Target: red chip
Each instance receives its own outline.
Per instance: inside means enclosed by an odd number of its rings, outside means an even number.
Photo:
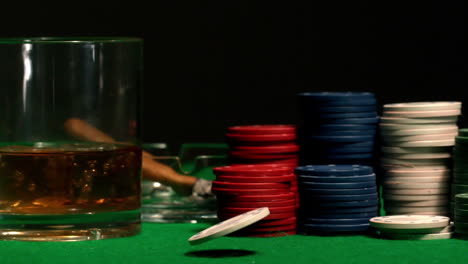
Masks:
[[[254,225],[257,226],[275,226],[282,225],[295,224],[297,220],[297,218],[296,217],[292,217],[290,218],[275,220],[261,220],[255,223]]]
[[[294,224],[281,225],[277,226],[256,226],[255,224],[247,227],[239,231],[242,233],[247,232],[273,232],[286,231],[295,230],[297,226],[296,227],[296,223],[292,223]]]
[[[218,197],[218,200],[224,202],[266,202],[281,201],[295,199],[296,195],[295,193],[291,192],[284,194],[280,194],[258,195],[244,195],[225,197]]]
[[[296,178],[294,174],[289,174],[291,175],[279,176],[259,176],[255,177],[233,176],[220,176],[216,177],[217,182],[218,181],[228,182],[245,183],[272,183],[285,182],[289,182],[291,186],[297,186],[297,182],[296,184],[295,181]]]
[[[228,133],[241,134],[255,135],[260,134],[291,134],[296,133],[296,126],[292,125],[287,125],[281,124],[283,125],[251,125],[237,126],[233,126],[228,128]]]
[[[242,134],[235,134],[229,133],[225,136],[230,140],[240,142],[247,142],[255,144],[255,143],[270,142],[287,142],[296,140],[296,134],[294,133],[278,134],[260,134],[256,135]]]
[[[229,195],[227,196],[234,195],[240,195],[238,196],[245,195],[271,195],[286,194],[290,193],[290,192],[289,188],[277,189],[234,189],[216,188],[212,188],[212,192],[216,194],[217,196],[222,195]]]
[[[218,207],[218,212],[222,214],[239,214],[247,212],[252,210],[252,208],[242,208],[224,207]],[[269,207],[269,209],[271,214],[288,213],[295,212],[296,208],[295,206],[287,206],[283,207]]]
[[[297,233],[296,230],[290,230],[290,231],[272,232],[262,232],[256,233],[258,232],[248,234],[247,236],[250,237],[279,237],[291,235],[295,235]]]
[[[290,143],[288,144],[281,144],[262,146],[233,146],[231,149],[236,152],[240,152],[252,154],[275,154],[290,153],[294,153],[299,151],[299,145],[298,145],[294,143]]]
[[[252,189],[290,189],[291,187],[289,183],[247,183],[241,182],[243,183],[233,182],[213,181],[212,184],[212,188],[233,189],[245,189],[243,190]]]
[[[279,207],[290,206],[294,206],[296,205],[296,201],[295,199],[291,199],[289,200],[280,201],[262,202],[236,202],[222,201],[218,201],[218,207],[222,207],[247,208],[251,208],[272,207]]]
[[[271,214],[261,220],[268,220],[283,219],[287,218],[296,217],[296,213],[294,212],[291,212],[287,213],[283,213]],[[225,220],[236,216],[240,214],[230,214],[226,213],[218,212],[218,218],[222,220]]]
[[[295,171],[291,168],[286,166],[270,164],[265,164],[247,165],[236,165],[217,167],[213,169],[214,174],[218,175],[241,176],[275,176],[288,175],[293,173]]]
[[[292,159],[297,160],[299,155],[295,154],[252,154],[247,152],[239,151],[232,151],[228,153],[232,158],[241,159],[263,160],[268,160],[287,159],[287,160]]]

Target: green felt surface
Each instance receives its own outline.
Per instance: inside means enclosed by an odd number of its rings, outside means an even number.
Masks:
[[[36,242],[0,241],[0,264],[19,263],[65,263],[167,263],[177,264],[188,263],[285,263],[289,264],[302,263],[390,263],[394,264],[413,263],[468,263],[468,241],[455,239],[447,240],[417,241],[396,241],[379,239],[363,236],[347,236],[325,237],[296,235],[286,237],[264,238],[222,237],[193,247],[187,241],[189,237],[208,226],[204,224],[156,224],[144,223],[142,234],[132,237],[96,241],[74,242]],[[245,256],[235,256],[241,253],[250,253]]]

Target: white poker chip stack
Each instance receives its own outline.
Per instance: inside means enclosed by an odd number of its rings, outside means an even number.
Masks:
[[[415,102],[415,103],[384,104],[380,127],[382,146],[381,150],[382,154],[381,163],[384,173],[382,182],[384,205],[387,215],[411,214],[424,215],[449,215],[449,204],[452,151],[458,131],[457,123],[458,117],[461,113],[461,102]]]

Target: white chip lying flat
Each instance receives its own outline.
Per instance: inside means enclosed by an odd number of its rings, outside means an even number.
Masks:
[[[403,214],[416,214],[419,212],[440,212],[445,213],[443,212],[448,212],[448,206],[435,206],[419,207],[415,207],[397,206],[399,207],[386,206],[385,209],[394,213]]]
[[[430,189],[434,188],[443,189],[448,189],[450,185],[449,181],[444,182],[420,183],[411,182],[391,181],[384,181],[383,184],[386,188],[391,189]]]
[[[409,168],[405,168],[401,169],[392,169],[385,171],[385,175],[387,176],[394,177],[440,177],[444,176],[449,177],[451,176],[451,170],[448,168],[431,169]]]
[[[447,199],[447,195],[403,195],[385,194],[384,192],[383,196],[384,200],[395,201],[425,201],[438,200],[442,200]]]
[[[206,229],[189,238],[190,245],[195,245],[226,235],[241,229],[254,223],[264,218],[270,214],[270,210],[266,207],[262,207],[242,214],[224,221]]]
[[[392,216],[384,216],[371,218],[370,221],[371,226],[378,228],[391,229],[417,229],[434,228],[445,227],[449,225],[449,218],[444,216],[435,216],[413,215],[394,215]]]
[[[384,187],[384,191],[385,195],[436,195],[447,194],[447,196],[450,192],[450,188],[439,188],[419,189],[388,189]]]
[[[458,119],[458,116],[449,116],[445,117],[440,117],[418,118],[411,118],[389,117],[381,117],[380,120],[380,124],[422,124],[420,125],[429,124],[456,124]]]
[[[453,128],[453,126],[457,124],[453,123],[443,124],[391,124],[381,123],[380,126],[380,130],[384,133],[391,133],[391,131],[400,130],[408,130],[427,129],[429,128],[434,129],[448,129]]]
[[[452,156],[450,152],[445,152],[447,153],[413,153],[409,154],[395,153],[385,153],[384,156],[388,158],[404,160],[409,159],[448,159],[452,157]]]
[[[381,164],[384,165],[400,165],[409,167],[418,166],[449,166],[451,161],[448,159],[399,159],[385,158],[381,158]]]
[[[458,134],[458,126],[454,125],[448,125],[450,126],[436,127],[431,127],[431,126],[415,129],[397,129],[383,130],[382,129],[381,134],[385,136],[403,136],[420,135],[437,134],[441,134],[454,133]]]
[[[449,182],[450,180],[450,176],[429,177],[397,177],[385,176],[384,179],[386,181],[396,182],[413,183],[432,183]]]
[[[453,133],[437,134],[432,134],[414,135],[410,136],[406,135],[405,136],[399,135],[382,135],[382,141],[392,144],[395,142],[401,142],[420,141],[441,140],[449,140],[454,139],[457,135],[457,131],[456,133],[452,132]]]
[[[420,234],[414,234],[408,233],[410,234],[395,233],[387,232],[383,232],[382,231],[381,236],[385,238],[397,240],[433,240],[450,239],[452,238],[454,233],[452,232],[440,233]]]
[[[449,110],[427,111],[384,111],[383,114],[384,117],[394,117],[409,118],[430,117],[454,116],[457,116],[461,114],[461,110],[459,109],[455,109],[457,110]]]
[[[460,110],[462,103],[455,101],[436,101],[434,102],[415,102],[401,103],[385,104],[383,107],[384,111],[430,111],[453,110]]]
[[[384,146],[380,148],[382,152],[387,154],[444,154],[451,153],[452,149],[451,147],[390,147]]]
[[[397,201],[386,201],[385,204],[391,207],[402,206],[416,207],[435,206],[448,206],[449,202],[448,198],[444,198],[446,199],[435,200],[425,201],[403,201],[405,202]]]
[[[393,146],[404,147],[436,147],[441,146],[439,147],[446,146],[454,146],[455,144],[455,138],[451,139],[441,140],[431,140],[421,141],[401,142],[393,142],[392,144]]]

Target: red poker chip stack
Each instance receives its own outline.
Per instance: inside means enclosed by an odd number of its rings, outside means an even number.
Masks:
[[[299,145],[295,144],[296,136],[296,127],[293,125],[247,125],[245,126],[235,126],[229,127],[226,136],[230,146],[230,151],[229,153],[232,164],[279,164],[294,167],[298,167],[298,157]]]
[[[234,235],[258,237],[267,237],[291,235],[296,233],[296,214],[297,206],[296,193],[291,191],[292,183],[297,181],[293,168],[288,166],[273,164],[260,164],[256,165],[234,165],[214,168],[213,171],[217,179],[213,181],[212,190],[217,196],[218,206],[218,218],[223,221],[233,217],[260,207],[268,207],[270,211],[270,215],[250,226],[236,232]]]

